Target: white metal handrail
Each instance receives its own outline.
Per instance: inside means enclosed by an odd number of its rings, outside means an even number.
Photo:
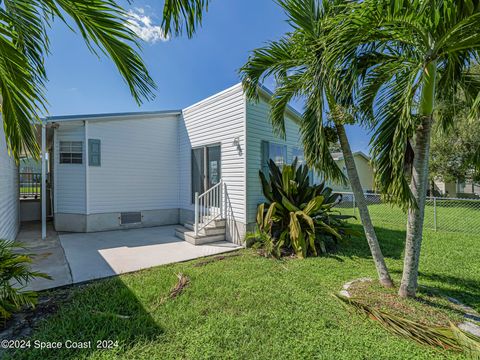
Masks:
[[[224,209],[223,204],[223,200],[225,197],[224,191],[225,185],[222,179],[219,182],[205,192],[200,195],[197,191],[195,194],[195,212],[194,231],[196,236],[203,229],[215,220],[219,218],[223,218]]]

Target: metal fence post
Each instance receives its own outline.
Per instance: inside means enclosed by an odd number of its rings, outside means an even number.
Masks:
[[[355,199],[355,195],[352,191],[353,206],[353,216],[355,216],[356,212],[356,204]]]
[[[436,201],[436,197],[433,197],[433,214],[434,218],[433,221],[434,231],[437,231],[437,216]]]

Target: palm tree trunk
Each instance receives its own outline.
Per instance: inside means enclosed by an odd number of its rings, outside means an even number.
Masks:
[[[418,271],[421,245],[422,241],[424,217],[424,212],[428,183],[428,170],[430,139],[432,120],[432,116],[424,118],[416,133],[416,142],[414,150],[415,155],[413,164],[411,184],[410,186],[414,197],[417,203],[417,207],[410,207],[408,211],[407,233],[406,237],[403,274],[399,294],[402,297],[415,297],[418,283]]]
[[[373,258],[380,282],[384,287],[393,287],[393,282],[388,271],[381,249],[379,245],[373,225],[370,216],[366,201],[359,178],[355,162],[345,130],[345,129],[342,123],[335,124],[339,140],[341,146],[349,180],[354,194],[356,203],[358,207],[366,238]]]
[[[415,297],[418,284],[418,272],[421,246],[423,235],[424,213],[428,183],[428,170],[429,162],[430,140],[433,117],[436,73],[436,63],[432,62],[427,67],[425,74],[425,81],[421,93],[419,114],[422,116],[421,121],[416,130],[415,135],[414,156],[411,182],[410,187],[417,206],[410,207],[408,211],[408,218],[403,271],[401,283],[399,291],[399,296],[404,297]]]

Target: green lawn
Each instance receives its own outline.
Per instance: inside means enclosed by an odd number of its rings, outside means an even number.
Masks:
[[[452,200],[437,200],[436,209],[436,225],[434,222],[434,209],[433,202],[429,201],[425,208],[425,228],[433,230],[436,226],[437,231],[459,232],[476,234],[480,233],[480,202],[464,200],[456,203]],[[373,221],[378,224],[382,224],[392,226],[401,226],[406,224],[406,215],[400,208],[387,204],[373,204],[368,206]],[[353,215],[353,208],[341,208],[342,213]],[[358,218],[358,208],[355,213]]]
[[[375,276],[375,271],[364,239],[354,239],[341,247],[340,253],[327,257],[278,261],[262,258],[247,250],[242,250],[240,256],[198,267],[193,266],[197,261],[160,267],[95,283],[74,292],[70,300],[57,313],[39,326],[32,339],[47,341],[92,341],[94,346],[97,339],[118,341],[119,346],[111,350],[19,350],[10,358],[21,359],[213,359],[300,359],[307,358],[330,359],[421,359],[464,358],[461,354],[432,349],[392,335],[375,323],[345,308],[331,294],[339,290],[344,282],[358,277]],[[480,310],[480,235],[426,231],[421,262],[421,284],[434,287]],[[402,227],[377,222],[379,236],[390,268],[397,282],[401,274],[404,232]],[[176,299],[160,302],[175,283],[178,272],[184,272],[191,280],[190,286]]]

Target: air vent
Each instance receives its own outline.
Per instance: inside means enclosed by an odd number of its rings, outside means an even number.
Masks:
[[[121,225],[132,224],[137,224],[142,222],[142,217],[141,212],[124,212],[120,214],[120,223]]]

